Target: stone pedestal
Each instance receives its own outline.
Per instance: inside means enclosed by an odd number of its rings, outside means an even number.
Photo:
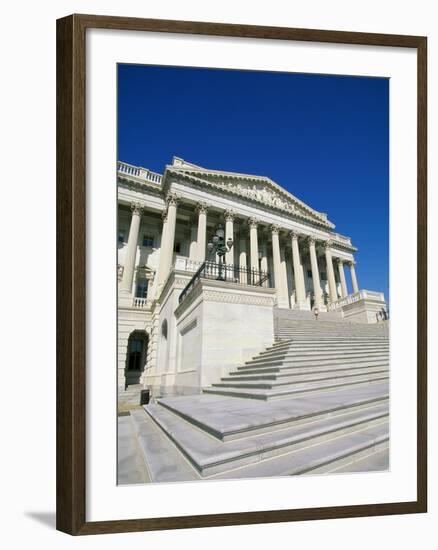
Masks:
[[[173,302],[167,312],[163,310],[160,320],[161,327],[166,319],[168,329],[166,341],[158,341],[158,354],[157,375],[161,373],[161,394],[199,393],[201,388],[211,385],[238,365],[243,363],[273,343],[274,337],[273,310],[276,290],[268,288],[238,285],[215,280],[201,279],[174,311],[172,321],[172,311],[176,294],[170,291],[169,299]]]
[[[380,322],[384,319],[387,308],[383,293],[365,290],[362,290],[357,293],[349,295],[345,298],[337,301],[335,305],[337,310],[342,311],[342,315],[345,320],[350,322],[365,323],[370,324]]]

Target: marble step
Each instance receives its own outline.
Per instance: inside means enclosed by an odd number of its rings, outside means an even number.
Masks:
[[[271,347],[276,347],[285,346],[289,343],[299,342],[300,343],[320,343],[342,342],[344,343],[355,342],[359,343],[364,342],[387,342],[389,341],[388,337],[364,337],[342,336],[329,336],[321,334],[316,336],[314,335],[290,335],[279,338],[276,335],[274,342]]]
[[[324,375],[304,375],[292,377],[284,380],[270,382],[262,381],[241,381],[235,380],[224,382],[218,382],[211,385],[212,388],[233,388],[264,389],[273,389],[291,386],[300,389],[307,387],[307,384],[312,384],[320,382],[325,384],[333,381],[337,383],[348,382],[354,383],[374,381],[376,378],[380,380],[385,377],[389,377],[389,369],[383,369],[379,372],[371,373],[347,373]]]
[[[296,368],[332,366],[369,366],[379,366],[383,364],[389,364],[389,358],[384,356],[369,357],[365,354],[363,357],[347,358],[335,358],[331,357],[323,359],[321,358],[311,358],[280,361],[268,361],[238,366],[235,372],[243,373],[254,372],[276,372],[271,369],[290,368]]]
[[[256,357],[269,357],[275,355],[285,355],[289,353],[296,353],[314,351],[314,352],[333,351],[338,351],[343,352],[365,350],[380,350],[389,351],[389,344],[386,342],[378,343],[374,342],[366,343],[356,343],[344,344],[330,343],[326,344],[309,342],[307,345],[300,342],[301,343],[294,343],[283,347],[273,348],[259,353]]]
[[[277,457],[244,467],[228,471],[215,476],[214,479],[228,479],[283,476],[323,473],[328,473],[332,470],[364,457],[370,457],[387,449],[389,440],[389,425],[387,421],[356,432],[350,433],[295,451],[283,454]]]
[[[381,471],[387,471],[389,468],[389,447],[385,446],[381,451],[372,451],[367,454],[362,454],[362,456],[353,455],[346,460],[340,462],[327,465],[324,473],[353,473]]]
[[[326,322],[319,319],[318,320],[314,319],[281,319],[277,318],[276,321],[280,327],[286,325],[300,327],[316,327],[329,329],[334,328],[349,330],[380,330],[387,325],[362,323],[350,323],[347,321],[333,322],[335,321]]]
[[[386,325],[371,323],[349,323],[348,321],[332,322],[334,321],[326,322],[321,320],[311,319],[308,320],[304,319],[278,319],[277,317],[276,321],[279,327],[286,326],[294,326],[302,328],[304,327],[334,329],[357,330],[379,330],[385,327]]]
[[[304,349],[317,349],[329,347],[338,348],[343,348],[378,345],[379,346],[385,346],[389,347],[389,341],[386,339],[365,339],[361,340],[355,339],[335,340],[321,339],[323,338],[315,340],[309,339],[300,340],[290,339],[275,343],[261,352],[261,354],[266,354],[291,349],[295,349],[300,347]]]
[[[192,467],[175,446],[143,409],[139,409],[131,412],[131,418],[139,447],[151,482],[174,482],[189,481],[200,479],[198,472]]]
[[[349,338],[353,339],[370,338],[388,338],[388,333],[384,331],[380,331],[373,333],[367,333],[361,332],[353,333],[349,333],[345,331],[315,331],[317,330],[300,331],[293,329],[285,329],[283,330],[276,330],[275,333],[284,332],[294,335],[294,337],[307,339],[309,337],[315,336],[329,338],[342,338],[346,339]]]
[[[250,464],[274,457],[285,452],[302,448],[346,434],[375,426],[385,421],[388,415],[388,405],[380,405],[370,408],[365,411],[356,411],[333,418],[329,418],[254,436],[226,442],[216,440],[186,421],[159,405],[145,406],[145,410],[169,438],[203,477],[225,472],[230,469]]]
[[[204,394],[189,396],[167,397],[158,400],[158,404],[218,439],[225,441],[273,430],[288,426],[297,425],[317,419],[335,416],[350,411],[361,409],[388,402],[389,394],[389,383],[385,381],[380,383],[339,389],[315,395],[306,395],[267,402],[263,401]]]
[[[388,334],[373,334],[353,333],[339,332],[329,331],[325,332],[321,331],[302,331],[284,330],[279,331],[275,331],[275,337],[281,340],[288,338],[312,338],[316,340],[320,337],[345,338],[363,337],[374,338],[388,338]]]
[[[389,356],[389,349],[385,348],[380,349],[375,347],[367,348],[338,350],[334,349],[314,350],[309,349],[303,350],[296,350],[276,352],[271,354],[259,354],[246,361],[245,364],[250,364],[262,362],[289,360],[292,360],[296,358],[321,357],[353,357],[357,355],[362,355],[366,354],[370,356],[374,355]]]
[[[343,333],[344,334],[360,334],[369,335],[385,333],[387,328],[379,326],[370,328],[362,325],[358,325],[353,327],[333,325],[333,326],[319,324],[305,325],[301,323],[297,325],[292,325],[283,323],[276,327],[276,332],[288,331],[305,332]]]
[[[227,396],[231,396],[252,399],[268,400],[313,393],[319,393],[325,391],[332,391],[341,387],[347,387],[362,384],[372,384],[388,380],[388,374],[383,374],[364,378],[322,382],[310,382],[297,385],[293,384],[283,387],[272,389],[267,389],[245,388],[241,387],[237,388],[220,387],[214,386],[201,390],[205,393]]]
[[[356,365],[352,366],[346,366],[340,367],[336,366],[326,367],[296,367],[285,370],[281,370],[276,367],[274,371],[266,373],[257,371],[254,373],[250,373],[238,371],[231,371],[227,377],[222,377],[221,381],[248,380],[278,380],[284,378],[291,378],[305,374],[315,374],[348,373],[361,372],[365,373],[372,372],[379,372],[382,370],[388,370],[389,365],[388,362],[382,362],[382,365],[361,367]]]
[[[312,350],[284,352],[267,355],[257,356],[246,361],[245,364],[256,364],[270,362],[286,361],[296,359],[317,358],[350,358],[368,356],[366,357],[389,356],[389,350],[372,348],[367,350],[362,348],[355,350]]]
[[[279,379],[275,378],[274,380],[269,381],[258,378],[249,379],[247,378],[240,379],[237,377],[222,377],[220,383],[213,383],[211,387],[231,387],[240,388],[244,387],[249,388],[270,389],[284,385],[297,384],[305,382],[311,382],[333,380],[345,380],[358,378],[366,380],[366,376],[372,377],[383,374],[389,377],[389,370],[386,368],[369,370],[365,369],[359,369],[355,372],[337,372],[313,374],[297,374]]]
[[[361,342],[344,341],[340,342],[309,341],[301,342],[292,341],[284,344],[269,348],[259,354],[260,355],[267,355],[275,353],[285,352],[295,350],[309,350],[316,349],[314,350],[335,349],[356,349],[377,347],[387,349],[389,349],[389,342],[386,340],[371,341],[367,339]]]
[[[358,324],[359,325],[340,325],[333,323],[328,324],[318,323],[309,323],[311,324],[301,323],[294,324],[288,323],[279,323],[277,327],[277,333],[286,330],[291,330],[299,332],[335,332],[347,334],[379,334],[386,331],[386,328],[381,326],[374,326]]]

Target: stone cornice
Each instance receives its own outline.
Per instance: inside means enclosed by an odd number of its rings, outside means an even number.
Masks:
[[[275,210],[293,219],[303,220],[309,224],[332,230],[335,226],[320,214],[303,203],[298,199],[267,178],[259,177],[245,177],[241,176],[237,177],[224,173],[219,173],[222,180],[227,179],[231,181],[236,181],[236,179],[263,183],[277,194],[282,195],[281,204],[269,204],[262,197],[258,198],[245,193],[237,188],[212,181],[199,177],[203,174],[210,174],[209,172],[189,171],[183,169],[167,166],[163,179],[163,185],[165,190],[169,185],[169,175],[172,175],[192,184],[196,187],[202,187],[215,190],[218,192],[236,196],[253,204],[255,203],[262,208],[269,210]],[[284,203],[290,204],[290,207],[285,208]],[[299,212],[300,209],[304,210],[306,214]]]
[[[144,180],[125,174],[121,175],[120,172],[117,176],[117,184],[129,189],[138,190],[146,190],[153,193],[154,195],[161,196],[162,194],[162,188],[160,184],[158,184]]]

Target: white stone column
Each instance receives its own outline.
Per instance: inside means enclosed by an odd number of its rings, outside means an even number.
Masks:
[[[272,241],[273,264],[274,270],[274,280],[275,286],[277,293],[277,304],[279,308],[289,308],[289,302],[287,294],[287,291],[284,287],[284,283],[283,272],[281,263],[281,259],[279,239],[279,225],[271,225]]]
[[[258,220],[254,218],[249,218],[248,222],[250,229],[250,266],[252,270],[259,270],[258,244],[258,239],[257,230]]]
[[[204,262],[206,258],[206,242],[207,220],[207,214],[208,206],[204,203],[198,203],[196,208],[198,213],[198,219],[197,242],[197,247],[196,245],[197,253],[197,260],[200,262]]]
[[[320,308],[323,304],[322,292],[319,273],[317,255],[316,253],[315,240],[313,237],[309,237],[308,240],[309,249],[311,266],[312,275],[312,279],[314,294],[314,303],[315,307]]]
[[[351,280],[352,282],[353,293],[355,293],[359,292],[359,288],[357,280],[357,278],[355,270],[355,263],[354,261],[350,261],[349,263]]]
[[[306,301],[306,297],[304,275],[299,248],[298,239],[298,234],[292,230],[290,233],[292,245],[292,255],[294,272],[294,276],[296,288],[296,309],[308,309]]]
[[[338,298],[333,263],[331,249],[331,242],[326,240],[325,247],[325,253],[327,268],[327,274],[329,289],[329,294],[330,302],[335,302]]]
[[[192,223],[190,227],[190,239],[189,256],[190,260],[195,261],[196,261],[197,257],[197,228],[196,224]]]
[[[226,210],[224,215],[225,223],[225,243],[230,239],[234,242],[234,230],[233,226],[234,218],[234,212],[230,210]],[[226,254],[225,259],[225,263],[229,265],[234,265],[234,243],[233,246]]]
[[[290,307],[289,300],[289,294],[287,274],[286,252],[284,243],[280,243],[280,257],[281,267],[282,283],[282,287],[284,290],[284,302],[286,307],[286,299],[287,301],[287,307]]]
[[[338,257],[338,268],[341,286],[341,293],[343,298],[344,298],[348,295],[348,291],[345,276],[344,267],[344,263],[342,259]]]
[[[267,244],[265,240],[264,239],[261,243],[260,248],[261,257],[260,262],[260,269],[265,272],[268,272],[268,261]]]
[[[120,291],[121,295],[132,295],[132,288],[137,250],[138,239],[142,212],[143,208],[139,203],[131,204],[132,215],[127,245],[125,253],[123,273],[120,285]]]
[[[174,245],[175,238],[176,220],[177,207],[178,199],[176,195],[170,192],[167,198],[167,219],[163,226],[163,232],[160,252],[158,272],[158,296],[169,274],[172,264]]]
[[[239,256],[240,278],[240,284],[247,284],[247,255],[246,236],[245,232],[241,231],[239,237]]]

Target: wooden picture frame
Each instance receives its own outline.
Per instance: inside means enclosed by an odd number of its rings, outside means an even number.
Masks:
[[[57,529],[75,535],[280,522],[426,512],[427,508],[427,280],[427,187],[427,42],[426,37],[226,24],[86,15],[71,15],[57,21]],[[418,139],[417,210],[418,221],[417,264],[418,287],[417,366],[417,499],[409,502],[250,512],[90,522],[86,521],[86,245],[85,203],[86,199],[85,94],[86,62],[85,32],[91,28],[251,38],[397,47],[415,49],[417,54],[417,101]]]

